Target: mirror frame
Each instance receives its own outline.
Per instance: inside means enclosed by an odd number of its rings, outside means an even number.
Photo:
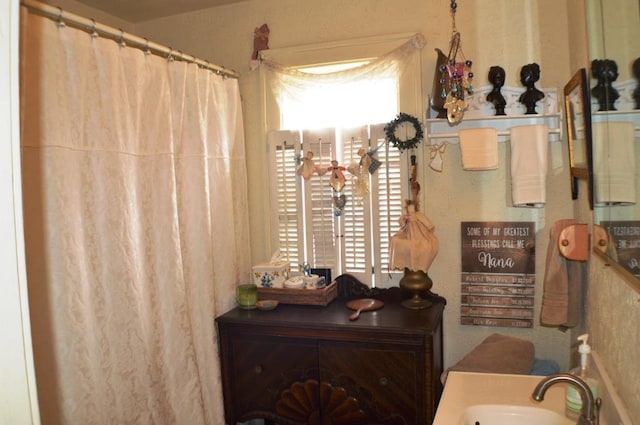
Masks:
[[[593,194],[593,170],[591,116],[591,105],[589,83],[587,76],[587,72],[585,68],[580,68],[568,82],[564,87],[564,99],[569,157],[570,173],[571,195],[573,200],[578,199],[578,180],[581,179],[587,180],[589,206],[592,211],[594,205]],[[579,139],[578,135],[581,131],[584,136],[586,159],[586,164],[576,164],[575,151],[576,144]],[[582,115],[582,121],[575,119],[575,108],[579,108]],[[574,98],[579,97],[579,105],[575,105]],[[575,126],[580,123],[579,129]]]

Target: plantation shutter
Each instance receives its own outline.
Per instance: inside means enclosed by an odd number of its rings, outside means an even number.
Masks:
[[[332,189],[329,183],[330,173],[320,175],[314,175],[311,179],[304,181],[304,199],[305,203],[303,214],[305,219],[306,253],[308,257],[304,259],[314,268],[330,268],[335,270],[336,262],[336,230],[334,220]],[[315,163],[321,170],[327,170],[336,154],[335,137],[335,129],[303,130],[302,148],[305,152],[313,152]]]
[[[356,183],[357,176],[351,176],[349,183],[345,188],[345,192],[348,202],[343,211],[342,229],[341,230],[343,246],[341,253],[341,261],[344,266],[344,271],[366,282],[371,280],[370,276],[373,265],[371,255],[372,244],[371,207],[371,191],[363,196],[356,191]],[[361,148],[369,152],[369,138],[367,125],[356,128],[343,130],[342,134],[344,163],[356,167],[360,162],[361,158],[358,152]],[[369,171],[365,171],[360,177],[366,179],[366,185],[370,187]]]
[[[398,150],[385,144],[383,124],[346,129],[303,130],[300,137],[295,138],[296,132],[284,131],[271,133],[269,138],[276,144],[271,150],[275,156],[272,178],[278,214],[278,237],[281,252],[289,258],[293,268],[305,261],[317,268],[331,268],[333,275],[348,273],[367,283],[376,284],[388,278],[389,250],[389,238],[397,230],[406,194],[402,182],[408,179],[402,166],[404,158]],[[374,151],[374,157],[380,161],[380,166],[372,173],[366,170],[359,176],[367,181],[368,193],[362,193],[355,190],[355,176],[346,170],[347,183],[341,193],[335,193],[329,183],[330,172],[326,172],[334,158],[345,168],[359,164],[361,159],[360,148],[367,152]],[[296,174],[300,162],[295,159],[303,156],[312,151],[315,164],[320,172],[307,180]],[[344,195],[347,200],[343,210],[335,210],[334,197]],[[283,134],[290,139],[300,140],[299,144],[284,141]]]
[[[300,138],[298,132],[284,131],[277,131],[269,133],[270,163],[270,178],[272,194],[271,199],[275,199],[277,215],[276,225],[277,239],[281,256],[289,261],[294,270],[297,269],[297,265],[302,264],[304,233],[303,219],[299,214],[302,209],[302,198],[300,188],[301,184],[296,175],[297,166],[296,159],[296,154],[300,149]]]
[[[376,146],[378,150],[376,155],[382,164],[372,177],[372,194],[374,192],[372,213],[373,233],[379,237],[374,244],[372,256],[374,260],[373,281],[377,284],[389,280],[390,264],[390,238],[399,228],[400,218],[404,211],[404,200],[408,198],[407,188],[409,180],[407,162],[407,152],[401,154],[399,150],[386,142],[384,129],[385,124],[371,125],[371,144]]]

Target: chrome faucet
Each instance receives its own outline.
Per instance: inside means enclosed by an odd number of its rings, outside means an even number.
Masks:
[[[587,384],[580,378],[570,374],[553,374],[541,380],[534,390],[532,397],[537,401],[542,401],[547,390],[556,383],[566,383],[576,387],[582,399],[582,405],[581,414],[577,423],[579,425],[599,425],[599,415],[600,399],[595,399],[591,390]]]

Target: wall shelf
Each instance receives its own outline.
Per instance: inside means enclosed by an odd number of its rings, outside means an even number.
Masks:
[[[620,121],[633,122],[634,124],[635,133],[636,137],[640,137],[640,110],[624,110],[620,111],[600,111],[592,113],[592,120],[594,123]]]
[[[517,101],[524,90],[503,87],[502,93],[507,101],[507,106],[504,111],[507,115],[495,116],[493,105],[486,101],[486,95],[491,89],[491,85],[479,89],[472,95],[465,98],[469,105],[461,122],[455,125],[451,125],[446,118],[435,118],[437,112],[430,109],[425,124],[426,129],[425,133],[427,142],[432,145],[438,144],[445,139],[449,143],[458,143],[458,131],[462,129],[479,128],[496,128],[498,132],[498,142],[505,142],[509,140],[511,128],[517,126],[543,124],[549,126],[549,141],[560,141],[563,136],[563,127],[562,114],[558,106],[557,89],[540,89],[545,93],[545,97],[537,106],[538,114],[525,114],[525,107]]]

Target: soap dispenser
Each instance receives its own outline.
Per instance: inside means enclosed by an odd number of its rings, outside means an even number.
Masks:
[[[580,343],[578,350],[580,357],[580,366],[570,370],[569,373],[582,379],[590,387],[594,400],[599,397],[599,383],[593,374],[589,362],[589,356],[591,353],[591,348],[588,342],[589,334],[582,334],[577,339]],[[572,419],[578,419],[581,413],[582,401],[580,394],[575,386],[566,386],[566,408],[565,410],[566,416]]]

